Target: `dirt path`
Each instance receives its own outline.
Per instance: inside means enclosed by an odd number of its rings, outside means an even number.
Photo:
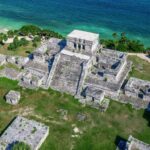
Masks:
[[[142,59],[144,59],[144,60],[149,62],[150,64],[150,58],[147,57],[146,54],[142,53],[128,53],[128,56],[136,56]]]

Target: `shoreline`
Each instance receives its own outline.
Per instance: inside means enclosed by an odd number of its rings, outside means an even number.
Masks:
[[[22,27],[23,26],[28,25],[32,25],[42,28],[40,29],[45,29],[56,32],[65,37],[66,37],[67,33],[62,31],[62,33],[60,29],[56,29],[55,27],[48,27],[44,26],[46,27],[39,26],[35,24],[31,24],[25,23],[23,24],[18,25],[20,26],[13,27],[15,26],[9,27],[11,26],[7,27],[2,27],[4,26],[0,25],[0,33],[4,33],[5,34],[10,30],[20,30],[18,29]],[[113,39],[112,35],[113,33],[117,33],[119,36],[121,33],[122,32],[117,32],[113,31],[110,29],[104,30],[106,31],[110,31],[108,32],[104,32],[103,28],[100,28],[100,30],[96,32],[97,31],[90,31],[90,27],[88,31],[88,28],[81,29],[83,28],[79,26],[78,26],[73,29],[77,29],[91,32],[95,33],[99,33],[102,40],[104,39],[105,40],[111,40]],[[130,34],[127,33],[127,38],[131,40],[140,41],[142,45],[143,44],[146,47],[144,48],[149,48],[150,46],[149,42],[150,40],[150,39],[149,39],[145,37],[141,37]],[[100,31],[101,29],[102,31],[102,32]]]
[[[11,29],[6,28],[0,28],[0,33],[6,33]]]

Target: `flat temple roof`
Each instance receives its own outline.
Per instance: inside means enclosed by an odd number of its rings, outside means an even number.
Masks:
[[[67,37],[75,38],[79,39],[83,39],[88,41],[92,41],[96,40],[99,36],[99,34],[89,32],[78,30],[73,30],[70,34],[69,33]]]

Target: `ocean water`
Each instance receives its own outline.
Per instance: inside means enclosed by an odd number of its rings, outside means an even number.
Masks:
[[[74,29],[80,29],[94,32],[98,32],[102,38],[111,38],[112,32],[119,32],[117,33],[125,32],[130,38],[135,39],[141,40],[146,46],[150,46],[150,0],[0,0],[0,28],[17,28],[25,24],[35,24],[47,28],[52,29],[64,35],[68,34],[68,33]]]

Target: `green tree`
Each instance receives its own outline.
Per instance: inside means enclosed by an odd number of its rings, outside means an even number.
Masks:
[[[10,38],[14,37],[15,33],[13,30],[9,30],[7,33],[8,37]]]
[[[29,44],[29,40],[28,42],[25,38],[21,38],[23,39],[19,39],[21,40],[19,41],[21,46],[27,46]]]
[[[32,35],[36,35],[40,33],[41,31],[42,30],[38,27],[33,25],[26,25],[24,26],[19,29],[19,33],[22,35],[27,36],[31,34]]]
[[[119,43],[127,44],[125,43],[129,42],[127,40],[126,33],[124,32],[122,32],[120,36]]]
[[[42,39],[38,36],[34,38],[33,41],[34,42],[40,42],[41,40]]]
[[[8,38],[6,34],[2,33],[0,33],[0,44],[3,45],[5,40],[6,42]]]
[[[114,39],[117,39],[118,35],[117,33],[113,33],[112,35]]]
[[[121,51],[125,51],[123,52],[127,51],[127,45],[122,43],[119,43],[117,47],[117,50]]]
[[[10,43],[7,49],[10,50],[15,50],[16,47],[15,46],[13,43]]]
[[[141,42],[140,44],[140,41],[136,40],[138,41],[133,40],[131,41],[129,41],[128,46],[128,50],[132,51],[133,52],[143,52],[144,50],[144,46]]]
[[[117,37],[118,39],[118,34],[117,33],[113,33],[112,35],[114,39],[114,43],[115,49],[115,51],[118,45],[118,42]]]

